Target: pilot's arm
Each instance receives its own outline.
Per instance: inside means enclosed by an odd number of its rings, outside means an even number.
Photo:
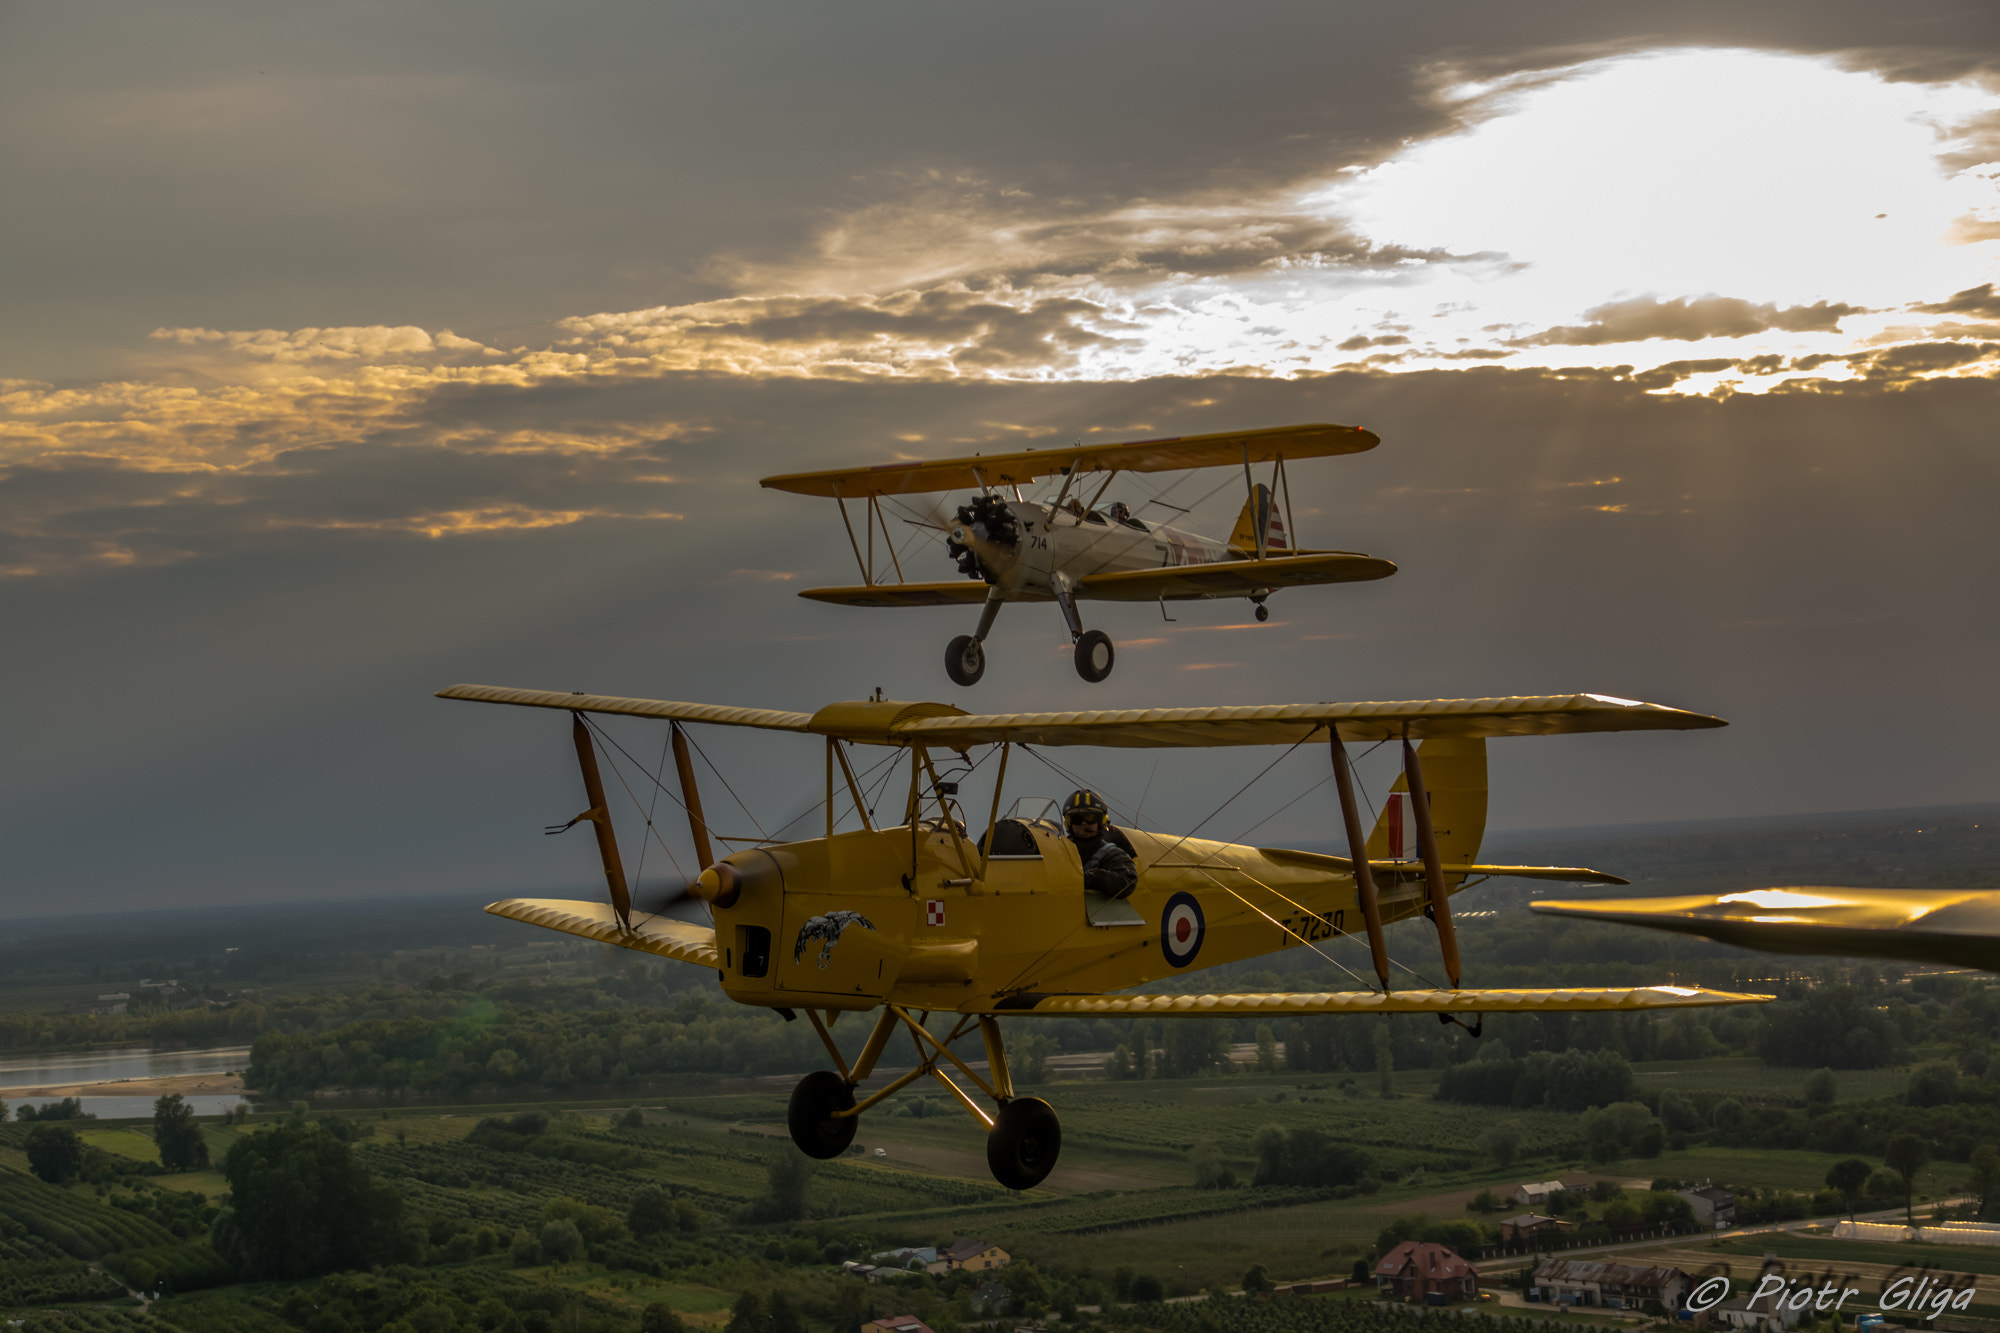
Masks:
[[[1084,864],[1084,888],[1114,898],[1121,898],[1129,894],[1135,886],[1138,874],[1132,855],[1107,836]]]

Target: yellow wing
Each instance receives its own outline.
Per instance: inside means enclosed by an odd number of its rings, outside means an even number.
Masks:
[[[1467,877],[1475,875],[1580,883],[1627,885],[1630,881],[1608,873],[1580,867],[1520,866],[1489,864],[1443,863],[1440,868],[1445,876]],[[1337,873],[1348,873],[1352,866],[1350,858],[1327,854],[1276,848],[1258,848],[1259,853],[1269,860]],[[1421,881],[1426,874],[1421,862],[1370,859],[1369,866],[1377,883]]]
[[[1988,890],[1872,890],[1832,887],[1787,887],[1745,891],[1723,895],[1532,903],[1533,910],[1549,915],[1633,925],[1693,935],[1760,951],[1837,956],[1886,957],[2000,971],[2000,892]]]
[[[1022,992],[962,1007],[960,1012],[1007,1015],[1198,1017],[1264,1014],[1577,1012],[1678,1008],[1767,1002],[1775,997],[1670,986],[1528,990],[1410,990],[1385,995],[1373,992],[1211,994],[1191,995],[1071,995]]]
[[[979,605],[987,599],[988,587],[984,582],[961,579],[949,582],[858,585],[800,590],[798,595],[808,599],[845,606],[882,607],[957,605]]]
[[[1380,439],[1364,429],[1328,424],[1309,424],[1254,430],[1156,439],[1122,444],[1073,445],[937,460],[887,463],[870,467],[777,475],[761,480],[764,487],[813,496],[851,498],[1025,484],[1072,469],[1082,472],[1110,470],[1145,472],[1263,463],[1281,457],[1290,460],[1354,453],[1374,448]]]
[[[1397,572],[1393,562],[1364,554],[1347,552],[1321,552],[1256,560],[1250,559],[1089,575],[1079,580],[1078,596],[1098,600],[1151,601],[1162,598],[1178,600],[1203,597],[1253,594],[1286,587],[1375,580]]]
[[[1347,740],[1448,737],[1482,738],[1635,730],[1696,729],[1726,726],[1722,719],[1663,706],[1592,694],[1348,704],[1333,703],[972,715],[948,704],[866,700],[829,704],[814,714],[477,685],[457,685],[438,692],[441,698],[822,734],[866,744],[928,746],[953,749],[1004,742],[1119,747],[1201,747],[1295,743],[1333,726]]]
[[[510,899],[492,903],[484,909],[488,913],[587,938],[719,970],[722,966],[712,928],[634,911],[631,930],[622,929],[609,905],[583,901],[532,899]]]
[[[1296,743],[1332,726],[1347,740],[1417,739],[1443,736],[1483,738],[1628,730],[1695,729],[1727,725],[1718,718],[1657,705],[1592,694],[1382,703],[1263,705],[1196,708],[1142,709],[911,718],[896,725],[891,735],[898,741],[947,748],[1012,741],[1045,745],[1090,745],[1114,747],[1198,747]]]
[[[810,730],[811,714],[771,710],[602,696],[580,692],[562,692],[462,684],[438,691],[435,697],[491,703],[673,720],[802,732]]]

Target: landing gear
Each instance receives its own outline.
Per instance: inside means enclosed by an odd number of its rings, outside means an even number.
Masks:
[[[982,677],[985,665],[983,646],[978,638],[970,635],[961,635],[950,641],[945,656],[946,673],[955,684],[968,687],[977,683]]]
[[[990,632],[1003,603],[1003,598],[998,588],[989,589],[976,630],[972,635],[962,635],[953,639],[947,647],[945,663],[948,676],[955,684],[966,687],[976,684],[982,677],[985,665],[983,642]]]
[[[808,1075],[794,1088],[788,1110],[788,1126],[794,1142],[809,1156],[824,1159],[841,1155],[854,1141],[859,1111],[866,1111],[925,1074],[933,1078],[988,1131],[987,1160],[994,1179],[1011,1190],[1028,1190],[1049,1177],[1061,1150],[1061,1130],[1054,1110],[1041,1099],[1016,1097],[999,1024],[992,1016],[962,1016],[942,1037],[925,1026],[931,1014],[915,1015],[899,1004],[885,1004],[857,1059],[850,1065],[832,1039],[817,1010],[803,1010],[839,1072],[823,1070]],[[918,1065],[856,1103],[855,1087],[870,1077],[890,1039],[900,1029],[906,1029],[917,1047]],[[989,1065],[985,1077],[950,1049],[953,1043],[977,1030]],[[951,1064],[959,1076],[998,1105],[997,1114],[989,1115],[944,1067]]]
[[[839,1157],[851,1145],[858,1128],[858,1115],[835,1116],[834,1112],[852,1110],[855,1104],[853,1087],[837,1073],[826,1069],[810,1073],[795,1086],[788,1105],[787,1122],[792,1141],[807,1155],[819,1159]]]
[[[1258,601],[1255,606],[1254,614],[1257,621],[1261,623],[1268,621],[1270,613],[1268,608],[1262,601]]]
[[[1059,572],[1051,580],[1055,596],[1075,645],[1074,664],[1080,677],[1091,684],[1101,682],[1109,676],[1116,658],[1110,637],[1100,630],[1084,630],[1076,605],[1071,582]]]
[[[1102,630],[1088,630],[1076,640],[1074,655],[1075,667],[1080,677],[1088,682],[1097,683],[1106,679],[1111,672],[1115,657],[1112,641]]]
[[[1041,1183],[1053,1169],[1061,1149],[1061,1133],[1058,1118],[1048,1103],[1036,1098],[1016,1098],[1003,1105],[988,1138],[987,1153],[989,1168],[996,1181],[1013,1190],[1027,1190]]]

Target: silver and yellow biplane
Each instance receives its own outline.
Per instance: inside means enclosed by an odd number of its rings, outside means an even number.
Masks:
[[[810,1021],[833,1064],[796,1084],[787,1113],[792,1140],[812,1157],[835,1157],[852,1143],[860,1115],[918,1078],[936,1078],[986,1130],[988,1165],[1002,1185],[1025,1190],[1045,1179],[1060,1152],[1060,1124],[1047,1102],[1017,1094],[1008,1069],[1000,1019],[1086,1015],[1204,1016],[1431,1013],[1441,1016],[1699,1006],[1769,999],[1674,986],[1544,990],[1463,989],[1449,896],[1485,875],[1624,884],[1596,870],[1479,863],[1487,803],[1486,740],[1496,737],[1716,727],[1719,718],[1597,695],[974,715],[945,704],[872,700],[833,703],[812,714],[460,684],[440,697],[568,711],[588,807],[568,823],[593,825],[611,901],[504,900],[487,912],[713,969],[729,999]],[[1147,747],[1300,746],[1326,741],[1349,856],[1264,848],[1129,827],[1138,881],[1123,898],[1086,891],[1076,847],[1047,815],[1054,802],[1017,801],[1003,813],[1009,755],[1065,746]],[[759,842],[716,858],[684,727],[698,722],[819,736],[825,749],[824,836]],[[597,761],[594,714],[667,720],[679,779],[678,795],[653,778],[686,812],[700,876],[648,910],[634,910]],[[1354,934],[1365,937],[1377,984],[1345,993],[1119,994],[1208,967]],[[1372,835],[1365,835],[1346,742],[1399,742],[1404,766]],[[1385,925],[1421,915],[1434,921],[1446,984],[1393,985]],[[998,765],[983,825],[970,824],[938,766],[977,750]],[[859,1094],[900,1030],[913,1044],[916,1064],[877,1090]],[[848,1011],[877,1014],[851,1058],[831,1032]],[[984,1075],[951,1047],[977,1031],[986,1060]],[[877,799],[896,800],[896,822],[875,821]],[[854,747],[884,751],[857,776]]]
[[[1057,602],[1073,640],[1075,668],[1085,681],[1102,682],[1112,670],[1116,650],[1105,631],[1083,627],[1078,601],[1161,602],[1194,599],[1247,597],[1259,621],[1268,619],[1267,598],[1281,588],[1379,579],[1396,572],[1390,561],[1351,551],[1294,549],[1286,461],[1363,452],[1380,442],[1373,433],[1351,427],[1319,424],[1098,445],[1082,445],[766,477],[763,487],[837,500],[863,580],[861,585],[803,590],[801,597],[840,605],[874,607],[982,605],[976,630],[953,639],[945,652],[947,673],[956,684],[970,687],[984,674],[986,642],[1002,604],[1024,601]],[[1242,466],[1247,497],[1231,537],[1226,542],[1141,517],[1122,501],[1099,507],[1119,475],[1217,467]],[[972,488],[979,492],[950,519],[902,519],[940,532],[962,578],[943,582],[908,582],[883,503],[887,498]],[[1025,499],[1022,487],[1060,476],[1060,491],[1047,503]],[[864,535],[857,535],[847,503],[860,502]],[[1270,482],[1256,482],[1251,468],[1270,464]]]

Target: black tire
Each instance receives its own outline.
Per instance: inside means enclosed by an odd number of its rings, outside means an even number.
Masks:
[[[1264,604],[1260,602],[1255,607],[1255,617],[1258,622],[1263,622],[1268,621],[1270,613],[1268,607]]]
[[[1041,1183],[1051,1173],[1061,1150],[1061,1132],[1057,1115],[1047,1102],[1034,1098],[1013,1098],[999,1112],[994,1129],[989,1133],[987,1152],[990,1172],[999,1183],[1012,1190],[1027,1190]]]
[[[985,664],[982,644],[971,635],[962,635],[953,639],[947,647],[945,662],[947,673],[953,682],[961,686],[972,686],[982,678]]]
[[[1108,678],[1116,658],[1111,638],[1101,630],[1089,630],[1079,637],[1075,646],[1074,660],[1077,672],[1086,682],[1097,683]]]
[[[834,1117],[834,1111],[851,1109],[855,1104],[853,1088],[835,1072],[823,1070],[810,1073],[796,1085],[789,1100],[787,1118],[789,1132],[794,1143],[807,1155],[822,1160],[840,1156],[852,1143],[858,1128],[858,1116]]]

